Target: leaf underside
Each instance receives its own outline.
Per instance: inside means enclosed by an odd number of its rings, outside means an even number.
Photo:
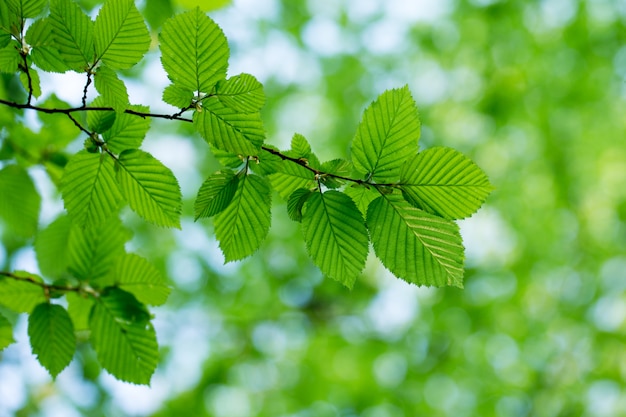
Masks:
[[[37,355],[39,361],[55,378],[71,362],[76,346],[76,341],[73,324],[68,313],[62,306],[48,303],[42,303],[37,306],[29,317],[28,328],[28,332],[33,353]]]

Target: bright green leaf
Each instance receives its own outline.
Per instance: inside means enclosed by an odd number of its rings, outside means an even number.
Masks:
[[[39,214],[41,203],[41,198],[31,178],[23,168],[17,165],[6,165],[0,172],[0,220],[3,221],[7,231],[22,237],[30,237],[36,232],[38,224]]]
[[[363,269],[367,257],[369,240],[367,230],[361,214],[352,200],[346,195],[340,192],[332,190],[324,193],[315,193],[307,199],[304,209],[302,222],[307,250],[315,263],[323,273],[343,284],[351,289],[357,277]]]
[[[126,113],[117,114],[114,122],[110,128],[102,134],[102,138],[105,142],[109,150],[117,154],[119,154],[128,149],[136,149],[140,147],[146,134],[150,127],[151,118],[146,118],[140,117]],[[147,113],[149,110],[148,106],[135,105],[131,105],[127,107],[131,110]]]
[[[269,176],[272,186],[283,199],[287,200],[292,193],[299,188],[303,188],[307,189],[315,186],[315,174],[311,171],[297,164],[285,162],[281,164],[278,172]]]
[[[297,133],[293,135],[291,142],[291,149],[292,153],[289,156],[296,158],[308,158],[312,151],[310,145],[304,136]]]
[[[0,313],[0,352],[5,348],[15,342],[13,335],[11,323]]]
[[[140,61],[149,48],[151,40],[149,33],[143,18],[137,9],[134,0],[110,0],[105,2],[96,19],[94,28],[96,56],[109,67],[117,70],[130,68]]]
[[[380,196],[379,192],[372,188],[358,185],[353,185],[345,188],[344,192],[351,197],[363,215],[364,217],[367,213],[367,210],[370,203],[375,199]]]
[[[246,156],[257,155],[260,151],[260,147],[265,137],[262,120],[259,113],[239,113],[223,105],[217,97],[210,97],[202,102],[202,111],[195,111],[193,117],[194,125],[203,138],[211,145],[217,148]]]
[[[180,188],[172,171],[148,153],[134,149],[129,149],[121,153],[118,162],[119,167],[117,176],[121,191],[132,209],[143,218],[159,226],[174,227],[180,228],[180,219],[182,204],[182,198]]]
[[[42,93],[41,88],[40,78],[38,72],[33,68],[29,68],[28,76],[25,72],[20,72],[20,80],[24,88],[27,92],[32,90],[32,95],[36,98],[40,97]]]
[[[131,294],[115,287],[110,287],[97,299],[90,316],[91,341],[101,365],[115,377],[121,380],[137,384],[148,385],[158,363],[158,348],[155,331],[150,322],[150,315],[146,308]]]
[[[28,18],[33,18],[37,16],[42,13],[47,4],[47,0],[6,0],[8,5],[13,11],[15,13],[23,19]]]
[[[341,159],[333,159],[335,160],[328,161],[322,164],[320,170],[325,173],[333,175],[324,175],[321,177],[321,181],[326,187],[331,188],[338,188],[346,182],[340,178],[337,178],[333,176],[350,177],[352,170],[352,165],[349,161]]]
[[[186,108],[191,105],[194,95],[193,91],[186,89],[182,88],[175,84],[171,84],[165,88],[162,97],[163,101],[173,106],[181,109]]]
[[[87,125],[90,130],[97,133],[103,133],[110,129],[116,120],[117,114],[115,111],[107,110],[99,110],[95,111],[91,111],[87,112]],[[97,96],[90,105],[90,107],[105,108],[112,108],[111,104],[102,96]]]
[[[19,51],[17,43],[12,41],[9,45],[2,49],[0,49],[0,73],[15,74],[18,70],[18,66],[20,62],[21,58]]]
[[[187,9],[191,9],[193,8],[200,7],[202,11],[206,12],[210,12],[224,7],[232,3],[232,0],[174,0],[177,4]]]
[[[242,259],[252,254],[258,249],[268,233],[271,221],[271,196],[268,181],[263,177],[252,174],[244,175],[239,179],[236,193],[228,207],[216,215],[214,220],[215,228],[215,233],[225,257],[226,262]]]
[[[78,4],[71,0],[51,0],[50,5],[50,20],[56,46],[59,51],[62,58],[70,68],[78,72],[84,72],[94,60],[94,26],[93,22],[80,8]]]
[[[0,304],[18,313],[30,313],[37,304],[47,301],[42,286],[37,284],[44,282],[39,276],[21,271],[17,271],[13,273],[13,277],[7,277],[0,274]]]
[[[216,148],[212,148],[211,152],[213,155],[219,162],[222,165],[229,168],[237,168],[243,166],[244,160],[239,155],[226,151]]]
[[[69,216],[61,215],[43,230],[38,233],[35,240],[35,251],[40,271],[46,276],[53,278],[59,278],[66,272],[68,263],[67,243],[70,235],[71,223]]]
[[[288,215],[290,219],[298,222],[302,222],[302,210],[304,205],[308,198],[312,195],[313,191],[306,189],[301,188],[294,191],[289,197],[287,204]]]
[[[61,186],[61,192],[67,211],[75,223],[82,227],[89,225],[96,225],[107,219],[118,210],[122,197],[115,178],[114,160],[107,153],[89,153],[85,151],[80,151],[71,158],[65,168]]]
[[[70,69],[63,59],[56,44],[52,28],[52,22],[50,18],[43,18],[35,21],[29,28],[25,37],[27,42],[31,48],[31,57],[35,65],[45,71],[62,73]]]
[[[94,304],[94,299],[85,295],[73,292],[65,294],[68,304],[68,313],[72,319],[73,325],[76,331],[84,331],[89,329],[89,316]]]
[[[419,153],[415,158],[407,160],[402,168],[400,181],[402,190],[405,197],[411,204],[428,212],[450,219],[461,219],[469,216],[478,210],[493,189],[486,175],[476,164],[459,152],[450,148],[436,147]]]
[[[226,38],[217,24],[198,8],[190,11],[176,16],[166,21],[159,36],[162,55],[161,60],[164,67],[171,80],[181,88],[195,92],[211,93],[217,82],[225,78],[228,65],[229,50]]]
[[[264,104],[265,100],[265,95],[263,91],[263,85],[251,75],[244,73],[219,82],[216,89],[216,94],[219,99],[225,106],[242,113],[254,113],[260,111]]]
[[[463,286],[463,274],[464,250],[458,226],[450,221],[425,212],[412,206],[397,193],[379,197],[370,204],[367,215],[367,221],[373,246],[377,256],[388,269],[396,276],[414,284],[432,286]]]
[[[371,175],[374,180],[380,183],[398,181],[400,168],[406,159],[417,151],[417,146],[420,133],[420,125],[416,105],[407,86],[400,89],[394,89],[385,92],[365,110],[363,117],[352,143],[352,159],[356,169],[365,174]]]
[[[267,149],[272,149],[277,151],[278,149],[272,146],[265,145],[259,154],[254,162],[250,162],[249,168],[256,173],[260,175],[266,176],[277,172],[280,168],[282,161],[281,157],[268,151]]]
[[[194,207],[194,213],[195,219],[211,217],[224,210],[231,202],[237,189],[239,178],[232,170],[222,170],[208,177],[202,185],[199,190]]]
[[[54,379],[63,369],[68,366],[72,359],[76,348],[76,339],[74,333],[74,326],[67,311],[61,305],[51,304],[46,302],[38,305],[33,311],[29,317],[28,326],[28,332],[33,354],[37,355],[37,359],[50,373]]]
[[[150,305],[160,305],[165,303],[171,290],[166,284],[160,272],[150,263],[146,259],[134,254],[126,254],[119,259],[115,271],[115,282],[118,287],[132,294],[142,303]]]
[[[105,102],[111,106],[117,112],[123,112],[129,105],[128,93],[125,85],[123,82],[111,68],[101,65],[94,75],[94,83],[97,90]],[[112,3],[110,0],[107,4]]]

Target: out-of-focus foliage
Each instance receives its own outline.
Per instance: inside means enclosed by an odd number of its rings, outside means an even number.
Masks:
[[[212,15],[231,42],[232,72],[248,71],[264,83],[268,102],[263,111],[270,143],[287,145],[294,130],[311,140],[323,160],[347,152],[362,109],[383,89],[408,83],[420,110],[423,147],[442,143],[460,150],[485,170],[496,189],[483,211],[460,225],[468,253],[465,289],[423,290],[393,279],[373,261],[367,264],[365,277],[348,294],[339,283],[323,279],[307,257],[300,232],[288,218],[286,205],[274,207],[274,223],[264,247],[246,263],[224,266],[211,224],[193,223],[193,191],[218,165],[197,155],[200,139],[167,153],[175,135],[189,135],[186,125],[175,131],[161,123],[152,127],[163,131],[161,142],[143,144],[175,170],[185,197],[183,231],[164,236],[161,230],[137,221],[130,249],[156,262],[177,287],[154,321],[165,364],[155,374],[151,391],[119,384],[99,373],[93,351],[79,347],[81,364],[74,364],[53,383],[34,366],[31,354],[12,347],[3,350],[0,371],[0,415],[90,415],[305,416],[553,416],[560,415],[613,416],[625,409],[626,317],[626,146],[626,10],[620,1],[545,0],[528,2],[475,0],[407,2],[397,1],[240,1]],[[0,264],[18,267],[28,263],[32,252],[18,236],[9,235],[0,251]],[[127,77],[152,77],[152,66]]]

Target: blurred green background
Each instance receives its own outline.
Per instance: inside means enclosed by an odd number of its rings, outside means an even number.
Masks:
[[[476,216],[460,222],[467,252],[465,290],[417,288],[392,277],[373,256],[352,292],[322,276],[307,257],[299,226],[288,219],[284,202],[276,195],[270,236],[257,254],[241,263],[224,265],[209,222],[192,222],[193,198],[204,177],[218,169],[204,142],[186,126],[156,121],[143,146],[174,170],[187,200],[182,231],[164,231],[126,215],[135,233],[130,248],[160,265],[175,288],[166,306],[154,311],[163,360],[149,388],[120,383],[100,371],[90,348],[81,345],[75,362],[53,382],[30,353],[22,319],[17,343],[0,355],[0,416],[153,416],[276,417],[546,416],[626,416],[626,2],[618,0],[553,0],[533,1],[461,0],[238,0],[209,14],[225,31],[231,45],[230,75],[248,71],[264,83],[268,100],[263,112],[269,144],[285,149],[294,132],[305,134],[322,160],[346,156],[363,109],[384,90],[408,84],[419,107],[423,126],[420,147],[449,146],[462,151],[486,171],[496,189]],[[155,49],[141,69],[126,74],[132,101],[150,105],[153,111],[171,111],[159,98],[167,82]],[[83,80],[69,75],[47,78],[45,88],[77,103]],[[140,2],[155,34],[164,18],[181,7],[166,0]],[[0,265],[32,269],[32,247],[0,249]],[[42,217],[42,227],[63,208],[51,192]],[[49,186],[42,171],[32,171],[42,190]],[[209,2],[194,2],[210,9]]]

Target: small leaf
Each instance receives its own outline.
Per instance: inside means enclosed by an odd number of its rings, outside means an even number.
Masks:
[[[230,168],[237,168],[242,166],[244,162],[243,157],[233,153],[212,147],[211,152],[221,165]]]
[[[381,195],[374,189],[369,187],[358,185],[352,185],[354,186],[347,187],[344,191],[355,203],[363,215],[366,216],[368,207],[370,203]]]
[[[0,352],[5,348],[15,342],[13,335],[11,323],[0,313]]]
[[[217,84],[216,94],[219,99],[225,106],[242,113],[255,113],[260,111],[264,104],[265,100],[265,96],[263,90],[263,85],[251,75],[244,73],[222,81]]]
[[[109,129],[102,134],[102,138],[105,142],[109,150],[117,154],[119,154],[128,149],[136,149],[140,147],[150,126],[151,118],[145,118],[126,113],[120,113],[116,115],[115,120],[110,129]],[[134,105],[130,105],[127,109],[145,113],[149,112],[148,106]]]
[[[118,172],[117,176],[121,191],[132,209],[143,218],[159,226],[180,228],[180,219],[182,204],[182,198],[180,188],[174,174],[165,166],[151,155],[140,150],[130,149],[121,153],[118,162]]]
[[[182,88],[175,84],[171,84],[165,88],[162,97],[163,101],[173,106],[181,109],[186,108],[191,105],[194,95],[193,91],[186,89]]]
[[[15,47],[19,45],[15,42],[11,42],[9,45],[2,49],[0,49],[0,73],[14,74],[17,72],[21,57],[19,51],[19,50]]]
[[[28,76],[25,72],[20,72],[20,80],[23,86],[26,91],[32,90],[32,94],[35,98],[39,98],[42,95],[40,78],[38,72],[33,68],[29,68]],[[28,80],[30,75],[30,81]]]
[[[283,199],[287,200],[290,195],[296,190],[300,188],[310,189],[316,185],[315,178],[315,174],[311,171],[297,164],[284,162],[280,166],[279,171],[269,176],[272,186]]]
[[[194,125],[203,138],[211,145],[217,148],[246,156],[258,155],[265,136],[263,125],[259,113],[239,113],[223,105],[217,97],[210,97],[202,101],[202,111],[195,111],[193,117]]]
[[[282,163],[282,159],[279,156],[272,153],[265,149],[272,149],[277,151],[278,149],[272,146],[266,145],[257,156],[255,163],[250,162],[249,168],[257,174],[265,176],[275,173],[279,170]]]
[[[352,158],[356,169],[362,173],[369,175],[378,182],[390,182],[398,180],[400,168],[406,159],[416,151],[420,132],[420,125],[416,105],[407,86],[400,89],[389,90],[384,93],[366,109],[352,144]]]
[[[228,65],[229,50],[226,38],[217,24],[198,8],[191,11],[178,15],[166,21],[159,36],[161,50],[162,54],[161,61],[170,79],[181,88],[194,92],[211,93],[217,82],[225,78]]]
[[[107,110],[100,110],[96,111],[91,111],[87,112],[87,125],[90,130],[97,133],[103,133],[110,129],[116,120],[117,114],[115,111]],[[98,96],[91,104],[90,107],[109,108],[113,106],[102,96]]]
[[[94,299],[87,296],[72,292],[65,295],[68,303],[68,313],[72,319],[73,325],[76,331],[84,331],[89,330],[89,316],[94,304]]]
[[[301,222],[302,220],[302,210],[304,205],[307,200],[313,193],[313,191],[306,189],[301,188],[294,191],[290,196],[287,203],[288,215],[290,219],[294,221]]]
[[[394,275],[411,283],[430,286],[453,286],[462,287],[464,254],[464,250],[458,226],[450,221],[425,212],[412,206],[396,193],[379,197],[370,204],[367,215],[367,223],[376,255]]]
[[[34,309],[29,318],[28,325],[28,332],[33,354],[37,355],[37,359],[50,373],[54,379],[63,369],[68,366],[72,359],[76,348],[76,339],[74,333],[74,327],[69,315],[65,309],[59,305],[47,303],[41,303]]]
[[[450,219],[461,219],[469,216],[478,210],[493,189],[485,173],[472,161],[459,152],[450,148],[436,147],[419,153],[416,157],[407,161],[401,171],[401,190],[409,203],[428,212]]]
[[[321,175],[321,181],[326,187],[331,188],[338,188],[346,182],[340,178],[337,178],[333,176],[349,177],[352,172],[352,165],[349,161],[341,159],[333,159],[335,160],[328,161],[322,164],[320,170],[323,172],[331,175]]]
[[[83,150],[74,155],[66,165],[61,185],[61,192],[67,211],[75,223],[82,227],[89,225],[96,225],[107,219],[118,210],[122,199],[122,195],[116,182],[115,175],[114,160],[107,154],[90,153]]]
[[[46,301],[43,288],[38,283],[44,282],[39,276],[21,271],[17,271],[13,273],[14,277],[0,276],[0,304],[18,313],[29,313],[39,304]]]
[[[216,215],[214,221],[216,237],[219,241],[220,247],[225,256],[226,262],[242,259],[252,254],[258,249],[268,233],[271,221],[271,196],[268,182],[265,178],[255,175],[244,175],[239,179],[236,193],[228,207]]]
[[[103,101],[109,104],[116,112],[120,113],[124,111],[129,105],[128,93],[125,85],[113,70],[105,65],[101,65],[96,72],[94,76],[94,83],[97,90],[101,95]],[[112,3],[111,0],[105,4]]]
[[[236,192],[239,178],[232,170],[222,170],[212,175],[204,182],[199,190],[197,198],[194,207],[194,213],[195,219],[212,217],[225,209],[231,202]]]
[[[289,155],[296,158],[308,158],[312,150],[310,145],[304,136],[297,133],[293,135],[291,142],[291,148],[292,154]]]
[[[70,69],[63,59],[56,45],[55,39],[52,28],[52,22],[50,18],[37,19],[29,28],[25,36],[26,42],[31,46],[31,57],[35,65],[45,71],[52,72],[62,73]]]
[[[161,305],[165,303],[171,290],[166,284],[162,276],[158,270],[144,258],[134,254],[126,254],[120,258],[115,269],[115,277],[116,285],[123,290],[133,294],[139,302],[150,305]]]
[[[26,171],[18,165],[6,165],[0,172],[0,214],[0,218],[9,232],[22,237],[29,237],[36,233],[38,224],[39,214],[41,203],[41,198],[32,180]]]
[[[148,51],[151,41],[149,33],[142,16],[136,8],[134,0],[119,0],[105,2],[96,19],[94,27],[96,55],[109,67],[116,70],[123,69],[129,69],[142,59],[143,55]]]
[[[59,278],[67,271],[68,261],[67,243],[70,235],[71,225],[69,216],[61,215],[43,230],[37,234],[35,241],[35,251],[40,271],[46,276],[53,278]]]
[[[70,0],[51,0],[50,5],[50,21],[55,41],[56,46],[61,56],[70,69],[80,72],[85,72],[94,59],[94,26],[93,22],[80,8],[78,4]]]
[[[101,365],[115,377],[120,380],[138,384],[148,385],[158,363],[158,348],[155,331],[150,322],[150,314],[143,304],[139,303],[133,295],[118,288],[110,287],[97,299],[90,316],[91,341]]]

